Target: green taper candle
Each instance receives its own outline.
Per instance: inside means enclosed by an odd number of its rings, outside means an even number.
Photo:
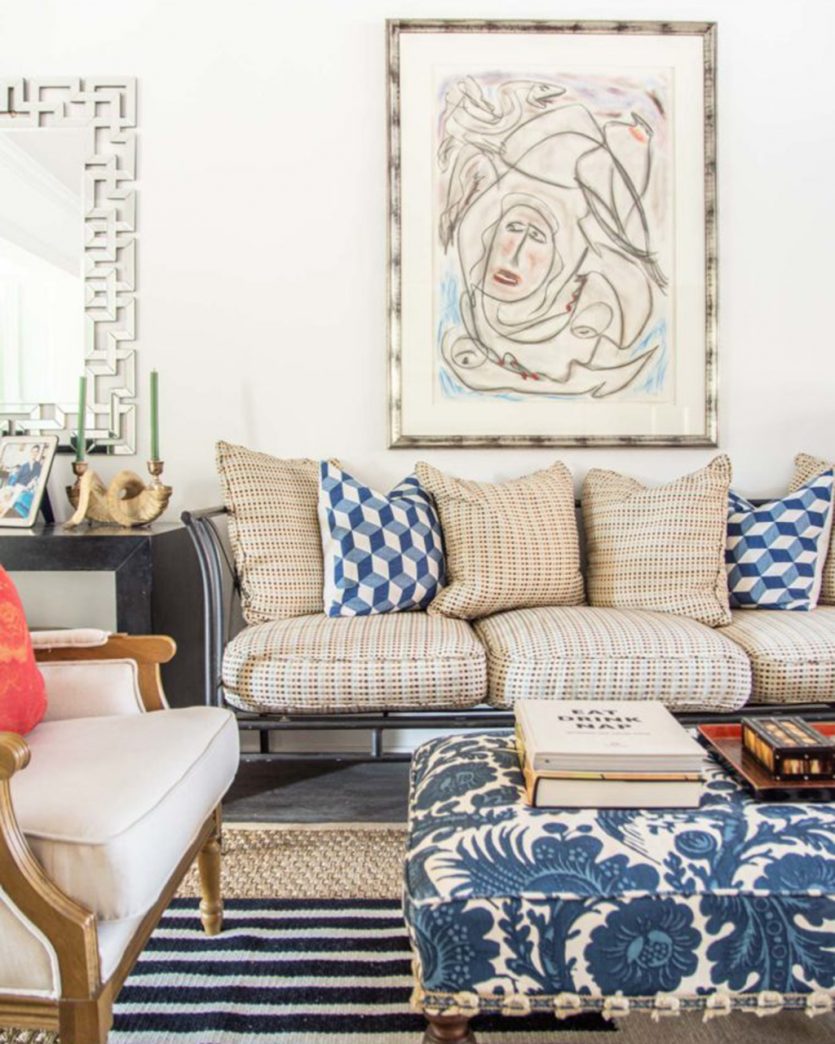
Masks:
[[[75,458],[77,462],[82,462],[85,457],[85,444],[86,440],[85,431],[87,380],[86,376],[82,375],[79,380],[78,417],[76,449],[76,454]]]
[[[150,376],[151,410],[151,459],[155,461],[160,459],[159,444],[159,422],[158,399],[158,371],[152,370]]]

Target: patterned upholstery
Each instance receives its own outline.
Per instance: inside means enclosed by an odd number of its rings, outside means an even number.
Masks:
[[[476,622],[475,631],[487,650],[488,676],[488,704],[506,708],[521,698],[657,699],[677,711],[734,710],[744,705],[750,693],[750,667],[744,652],[720,634],[689,619],[637,610],[600,609],[591,607],[552,607],[511,611]]]
[[[811,479],[834,467],[835,463],[823,460],[804,453],[796,454],[794,462],[794,472],[790,487],[790,491],[795,491]],[[835,605],[835,524],[830,531],[829,551],[824,565],[821,589],[819,596],[819,605]]]
[[[721,629],[721,633],[739,645],[750,658],[752,669],[752,702],[792,703],[835,700],[835,606],[819,606],[811,612],[788,612],[777,610],[733,610],[733,624]]]
[[[730,604],[732,608],[767,608],[806,612],[817,605],[832,520],[833,470],[829,469],[783,497],[755,506],[732,490],[729,494],[728,531],[726,555]]]
[[[757,803],[712,758],[705,758],[706,782],[700,808],[681,810],[536,810],[524,804],[522,780],[512,736],[449,737],[422,745],[413,761],[405,887],[405,912],[416,957],[414,1004],[431,1014],[522,1013],[541,1011],[563,1016],[586,1010],[622,1015],[631,1009],[666,1014],[705,1009],[718,1014],[740,1007],[763,1014],[781,1007],[831,1012],[835,983],[835,804]]]
[[[731,473],[730,460],[722,455],[701,470],[661,486],[648,488],[638,481],[608,470],[592,469],[586,476],[581,497],[588,558],[586,583],[589,603],[596,606],[652,610],[691,617],[711,627],[730,623],[725,557],[727,502]]]
[[[321,538],[317,514],[318,494],[318,462],[310,460],[285,460],[223,442],[217,442],[217,465],[225,505],[229,512],[229,534],[241,587],[241,604],[244,617],[249,624],[323,611],[323,571]]]
[[[499,611],[528,606],[553,605],[575,605],[583,602],[583,580],[581,575],[572,478],[567,468],[560,462],[534,474],[500,484],[465,481],[447,475],[420,461],[415,468],[420,484],[435,497],[443,531],[448,586],[439,592],[428,611],[463,619],[475,619]]]
[[[322,461],[320,465],[319,513],[324,557],[324,606],[328,616],[337,617],[426,608],[445,579],[441,529],[431,497],[420,486],[415,475],[408,476],[388,494],[382,494],[358,481],[333,462]]]
[[[322,614],[246,627],[226,648],[223,664],[223,681],[228,702],[243,710],[288,713],[368,712],[392,709],[468,708],[483,702],[486,690],[485,653],[469,626],[464,622],[414,612],[358,617],[329,618]]]

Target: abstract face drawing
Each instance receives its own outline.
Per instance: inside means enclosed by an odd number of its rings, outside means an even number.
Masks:
[[[485,267],[483,293],[497,300],[509,302],[524,299],[539,289],[551,273],[556,261],[562,267],[555,243],[556,230],[535,204],[514,203],[502,216],[497,225]]]
[[[437,159],[439,257],[446,305],[439,317],[439,349],[447,374],[466,392],[628,399],[662,389],[668,363],[666,277],[660,262],[657,241],[669,247],[669,206],[665,191],[669,148],[662,88],[655,84],[645,86],[567,75],[561,83],[535,82],[494,73],[444,82]]]

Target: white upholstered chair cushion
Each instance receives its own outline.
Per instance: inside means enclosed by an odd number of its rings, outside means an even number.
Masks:
[[[143,914],[153,905],[191,841],[231,784],[238,766],[239,749],[237,725],[231,712],[216,708],[192,707],[133,716],[88,718],[42,723],[25,738],[31,750],[30,765],[11,779],[13,804],[22,829],[48,876],[69,895],[92,910],[102,920],[119,920]]]
[[[522,698],[655,699],[678,711],[731,710],[744,706],[750,692],[750,667],[743,651],[719,633],[688,618],[640,610],[626,610],[582,606],[524,609],[499,614],[477,622],[474,629],[488,651],[488,704],[505,708]]]
[[[95,717],[145,713],[140,691],[136,660],[130,659],[89,660],[42,662],[38,665],[45,682],[47,698],[47,706],[44,721],[65,720],[73,718]]]
[[[738,644],[750,658],[752,669],[752,701],[777,703],[830,702],[835,688],[835,606],[819,606],[811,612],[754,609],[732,610],[732,624],[722,628],[720,633]]]
[[[249,626],[227,645],[223,663],[223,682],[228,702],[242,710],[290,713],[368,712],[395,709],[466,708],[483,702],[486,691],[484,651],[467,622],[418,612],[405,612],[362,617],[329,618],[321,614]]]

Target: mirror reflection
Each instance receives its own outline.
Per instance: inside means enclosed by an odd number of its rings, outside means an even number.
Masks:
[[[88,135],[80,128],[26,128],[0,131],[0,402],[7,407],[50,402],[72,408],[84,362],[84,241],[83,174]]]

